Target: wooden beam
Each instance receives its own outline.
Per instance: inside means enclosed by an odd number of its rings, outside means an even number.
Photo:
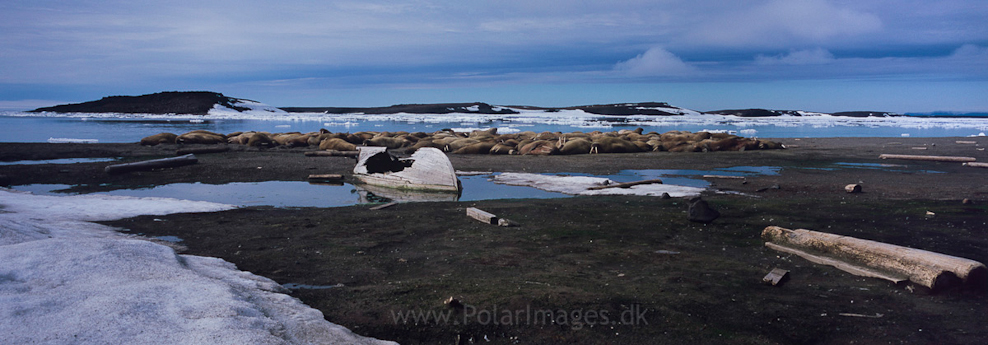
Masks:
[[[879,158],[884,159],[895,159],[912,160],[931,161],[954,162],[972,162],[977,160],[973,157],[949,156],[936,156],[914,155],[888,154],[881,154]]]
[[[154,169],[176,167],[195,164],[199,161],[193,154],[188,154],[182,156],[137,162],[113,165],[105,167],[105,172],[109,174],[117,174],[138,171],[150,170]]]
[[[498,219],[495,215],[490,213],[473,207],[468,207],[466,211],[467,216],[487,224],[495,225],[498,224]]]

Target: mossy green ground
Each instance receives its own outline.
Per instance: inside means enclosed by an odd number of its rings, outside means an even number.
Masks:
[[[706,198],[723,216],[711,224],[687,222],[685,200],[644,197],[585,197],[544,200],[499,200],[470,203],[430,203],[402,204],[374,212],[365,206],[325,209],[246,208],[204,216],[191,214],[134,218],[110,223],[149,236],[172,235],[183,238],[190,254],[222,257],[243,269],[286,283],[340,287],[294,290],[293,295],[325,313],[327,319],[361,334],[405,343],[452,343],[457,339],[488,339],[496,343],[846,343],[969,343],[988,337],[988,330],[978,321],[986,305],[981,293],[958,289],[935,295],[915,293],[881,280],[858,277],[765,248],[759,234],[766,225],[812,229],[940,252],[988,262],[988,212],[984,206],[965,206],[956,201],[823,201],[816,199],[776,199],[718,195]],[[518,227],[500,227],[483,224],[465,216],[465,208],[474,206],[522,224]],[[775,267],[791,270],[791,281],[780,287],[766,286],[760,279]],[[458,310],[443,303],[452,296],[466,306]],[[536,319],[535,311],[552,311],[551,318]],[[411,313],[430,318],[415,322]],[[840,313],[874,316],[845,316]]]

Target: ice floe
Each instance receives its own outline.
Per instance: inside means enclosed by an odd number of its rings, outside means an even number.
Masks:
[[[88,221],[108,220],[145,214],[158,215],[180,212],[207,212],[231,209],[231,205],[160,198],[139,198],[104,196],[42,196],[0,188],[0,281],[0,336],[4,343],[88,343],[111,344],[155,343],[262,344],[314,343],[327,344],[376,344],[385,342],[356,335],[344,327],[326,321],[322,313],[285,294],[286,289],[272,280],[239,270],[232,264],[221,259],[177,254],[169,247],[119,233],[111,228]]]
[[[627,195],[660,196],[664,193],[668,193],[672,197],[685,197],[698,195],[706,189],[703,188],[663,184],[646,184],[633,186],[629,188],[609,188],[590,190],[589,188],[619,183],[608,178],[584,176],[549,175],[529,173],[521,173],[505,172],[494,177],[493,182],[501,184],[532,187],[547,191],[575,195]]]

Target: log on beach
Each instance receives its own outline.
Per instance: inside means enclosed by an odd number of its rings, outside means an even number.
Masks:
[[[650,180],[645,180],[613,184],[600,186],[589,187],[588,190],[597,190],[611,188],[629,188],[636,185],[647,184],[662,184],[662,180],[658,179],[648,179]]]
[[[105,167],[105,172],[109,174],[117,174],[138,171],[152,170],[153,169],[175,167],[196,164],[198,161],[194,154],[188,154],[182,156],[152,160],[138,162],[113,165]]]
[[[898,283],[909,281],[927,288],[934,292],[957,285],[966,284],[984,287],[988,278],[988,268],[982,263],[972,260],[933,252],[851,237],[802,229],[792,230],[770,225],[763,230],[762,235],[767,247],[784,252],[798,255],[814,263],[830,265],[856,275],[879,278]]]
[[[984,168],[988,168],[988,163],[974,162],[967,162],[963,164],[964,166],[977,167]]]
[[[915,155],[887,154],[881,154],[879,158],[884,159],[892,159],[915,160],[930,161],[953,162],[972,162],[977,160],[973,157],[951,156],[937,156]]]

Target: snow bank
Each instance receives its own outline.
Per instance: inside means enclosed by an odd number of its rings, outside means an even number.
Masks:
[[[516,173],[506,172],[495,176],[493,180],[495,183],[518,186],[525,186],[532,187],[547,191],[563,193],[573,195],[627,195],[660,196],[664,193],[668,193],[673,197],[684,197],[698,195],[706,189],[693,187],[663,184],[646,184],[633,186],[629,188],[608,188],[596,190],[588,190],[592,187],[619,183],[606,178],[583,176],[544,175],[529,173]]]
[[[325,321],[322,313],[283,293],[285,289],[272,280],[239,270],[232,264],[221,259],[177,254],[171,248],[118,233],[107,227],[87,221],[116,219],[144,214],[154,215],[181,212],[206,212],[231,209],[232,205],[159,198],[138,198],[103,196],[39,196],[0,188],[0,337],[7,343],[89,343],[112,344],[154,343],[263,344],[306,343],[331,344],[375,344],[384,342],[356,335],[345,328]]]

